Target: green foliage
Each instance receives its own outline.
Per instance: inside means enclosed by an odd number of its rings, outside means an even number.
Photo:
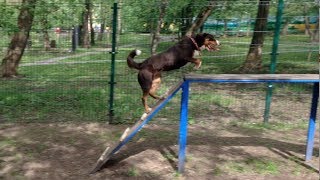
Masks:
[[[17,31],[18,27],[17,26],[17,17],[19,12],[17,6],[11,5],[9,6],[3,2],[0,2],[0,10],[1,14],[0,23],[0,31],[3,31],[9,33],[7,34]]]

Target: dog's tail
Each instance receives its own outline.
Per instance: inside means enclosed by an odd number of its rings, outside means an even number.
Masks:
[[[134,61],[134,57],[140,55],[141,53],[141,51],[139,50],[134,50],[130,52],[127,58],[127,63],[130,68],[140,69],[140,67],[141,63],[137,63]]]

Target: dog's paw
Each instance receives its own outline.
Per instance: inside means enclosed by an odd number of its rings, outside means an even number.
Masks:
[[[140,119],[143,120],[147,117],[148,113],[143,113],[143,114]]]
[[[195,65],[195,69],[199,69],[201,67],[202,61],[201,61]]]
[[[168,92],[167,92],[161,96],[160,99],[161,100],[163,100],[167,98],[168,96]]]
[[[152,108],[148,107],[149,108],[145,109],[145,113],[143,114],[149,114],[151,112]]]

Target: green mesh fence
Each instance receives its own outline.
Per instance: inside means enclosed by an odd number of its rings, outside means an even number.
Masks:
[[[0,120],[4,122],[91,121],[109,121],[110,81],[111,57],[109,53],[111,48],[113,2],[91,3],[93,11],[92,18],[93,29],[89,32],[89,40],[96,40],[88,47],[83,47],[80,39],[72,37],[78,35],[83,13],[86,6],[81,2],[75,3],[55,2],[52,9],[40,3],[36,5],[37,9],[28,43],[18,69],[24,77],[0,79]],[[143,114],[143,108],[141,102],[141,90],[137,81],[137,71],[127,67],[126,58],[129,52],[134,49],[140,49],[143,53],[135,59],[138,63],[151,55],[150,51],[152,34],[159,19],[159,9],[161,1],[129,1],[118,4],[119,8],[117,39],[117,52],[115,60],[114,123],[133,123]],[[245,61],[251,41],[257,12],[257,2],[247,1],[232,2],[226,1],[217,1],[211,14],[202,26],[201,31],[213,34],[222,44],[220,52],[202,52],[202,68],[196,71],[191,63],[178,70],[163,73],[162,84],[157,94],[163,94],[180,80],[187,73],[211,74],[230,73],[239,73],[239,68]],[[254,121],[261,122],[264,109],[266,85],[241,85],[227,84],[221,85],[195,84],[191,86],[190,113],[190,123],[197,123],[207,121]],[[276,73],[318,73],[318,50],[319,44],[316,40],[318,17],[314,2],[304,2],[302,7],[300,2],[286,2],[283,15],[277,60]],[[270,120],[275,121],[305,120],[308,116],[311,99],[311,85],[300,85],[276,84],[272,100]],[[202,1],[191,3],[186,1],[181,4],[169,0],[161,27],[159,43],[156,51],[161,52],[174,44],[182,37],[182,33],[196,18],[199,11],[209,4]],[[2,38],[0,42],[0,57],[4,57],[15,28],[19,4],[9,4],[1,3],[1,8],[6,8],[7,18],[2,17],[0,32]],[[265,39],[262,51],[262,68],[255,73],[269,73],[270,55],[272,49],[277,1],[271,1],[267,27],[265,31]],[[156,123],[174,123],[179,120],[180,97],[176,96],[156,117]],[[46,49],[44,45],[43,17],[47,17],[50,26],[46,28],[49,39],[50,48]],[[149,103],[154,104],[155,100],[149,99]],[[77,43],[74,48],[72,42]]]

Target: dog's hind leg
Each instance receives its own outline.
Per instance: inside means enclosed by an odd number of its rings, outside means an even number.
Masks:
[[[147,97],[149,96],[149,92],[145,91],[147,92],[143,92],[143,95],[141,99],[142,99],[142,103],[145,109],[145,112],[148,113],[152,110],[151,109],[147,104]]]
[[[160,86],[161,82],[161,80],[160,75],[156,75],[152,81],[152,85],[150,91],[149,90],[149,95],[155,99],[161,99],[161,97],[157,95],[156,96],[156,92]]]
[[[150,90],[152,87],[152,79],[153,75],[150,71],[146,70],[140,70],[138,74],[138,80],[140,85],[143,92],[142,98],[142,103],[145,109],[145,112],[148,113],[152,110],[151,109],[147,104],[147,99],[149,95]]]

